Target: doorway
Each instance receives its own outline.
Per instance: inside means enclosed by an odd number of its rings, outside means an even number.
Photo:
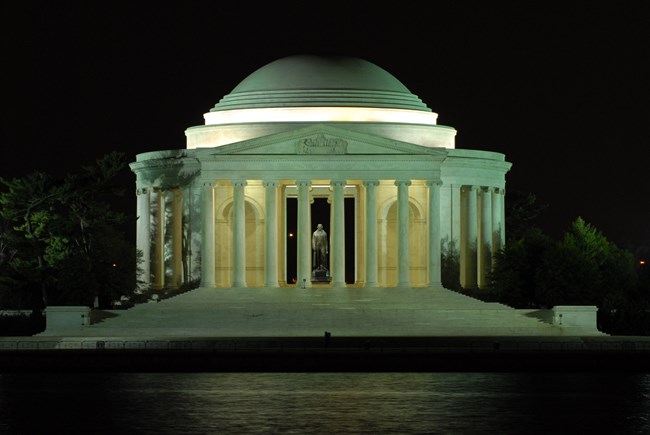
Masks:
[[[287,284],[295,284],[297,280],[297,198],[293,197],[286,197],[286,267],[285,276]],[[355,198],[352,197],[344,199],[345,215],[345,269],[346,267],[345,280],[346,284],[354,284],[356,280],[355,259],[355,237],[356,233],[355,222]],[[331,244],[330,205],[326,197],[315,197],[311,206],[311,228],[309,236],[311,239],[311,234],[316,228],[317,224],[322,224],[324,229],[328,235],[329,247]]]

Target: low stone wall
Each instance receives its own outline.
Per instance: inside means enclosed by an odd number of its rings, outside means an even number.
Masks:
[[[564,329],[577,328],[589,330],[597,330],[597,306],[555,306],[553,309],[553,324],[558,326]]]
[[[60,329],[80,328],[81,327],[90,325],[90,308],[85,306],[50,306],[45,309],[46,317],[46,331],[50,331]]]

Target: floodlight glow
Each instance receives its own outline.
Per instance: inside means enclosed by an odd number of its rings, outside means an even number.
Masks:
[[[214,125],[269,122],[377,122],[436,125],[437,119],[437,113],[415,110],[395,109],[352,107],[301,107],[297,108],[264,108],[215,111],[204,114],[205,125]]]

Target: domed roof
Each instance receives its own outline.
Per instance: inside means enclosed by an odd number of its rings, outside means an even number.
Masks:
[[[367,107],[431,111],[423,102],[390,73],[372,63],[359,58],[339,56],[296,55],[279,59],[260,68],[251,74],[241,82],[213,108],[210,112],[239,109],[294,107]]]

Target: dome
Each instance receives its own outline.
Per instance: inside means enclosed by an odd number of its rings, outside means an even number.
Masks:
[[[215,112],[231,110],[268,108],[348,107],[380,108],[432,112],[416,95],[410,92],[401,82],[388,72],[374,64],[359,58],[339,56],[296,55],[279,59],[260,68],[241,81],[231,92],[220,100],[210,112]]]

